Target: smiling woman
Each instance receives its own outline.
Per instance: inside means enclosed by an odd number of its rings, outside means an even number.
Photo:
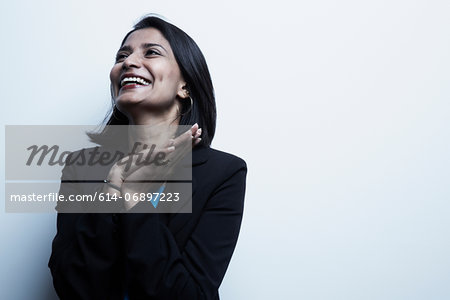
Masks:
[[[117,108],[127,116],[131,124],[150,124],[161,117],[172,119],[179,111],[179,102],[189,98],[189,94],[184,80],[169,43],[163,36],[160,31],[154,28],[144,28],[131,33],[127,38],[125,43],[117,53],[116,62],[110,73],[110,77]],[[153,118],[156,113],[159,118]]]
[[[179,28],[157,17],[151,16],[142,19],[125,37],[117,53],[116,60],[110,74],[113,111],[106,125],[130,125],[126,139],[111,133],[111,126],[106,126],[101,133],[89,135],[101,146],[94,150],[84,149],[70,155],[63,170],[60,194],[67,196],[78,194],[108,195],[120,200],[113,208],[113,212],[93,213],[77,206],[76,213],[67,213],[67,203],[58,203],[57,235],[54,239],[49,264],[52,273],[55,290],[61,299],[219,299],[218,289],[224,276],[236,244],[242,219],[247,167],[243,160],[233,155],[210,148],[215,131],[216,111],[213,87],[205,59],[195,42]],[[190,213],[141,213],[150,211],[147,202],[125,201],[138,195],[149,195],[154,208],[176,197],[163,197],[174,189],[165,175],[174,172],[168,165],[174,162],[185,162],[186,153],[191,151],[189,193],[191,208]],[[74,157],[81,157],[84,152],[104,153],[108,147],[104,143],[105,137],[115,137],[115,145],[132,151],[124,159],[136,163],[125,168],[121,160],[114,162],[107,168],[91,169],[73,161]],[[165,158],[163,171],[154,164],[138,164],[136,159],[154,151],[156,146],[147,148],[147,144],[158,145],[158,150]],[[157,131],[153,128],[170,128],[171,125],[189,125],[188,129],[181,132]],[[156,200],[151,198],[152,192],[158,191]]]
[[[153,99],[162,100],[169,95],[174,97],[177,110],[175,116],[179,125],[188,125],[199,124],[202,135],[198,144],[209,146],[215,134],[216,118],[216,107],[213,86],[205,58],[194,40],[179,28],[156,17],[147,17],[138,22],[134,27],[124,38],[116,56],[116,62],[110,73],[112,98],[118,104],[127,81],[140,80],[144,86],[149,83],[147,93],[151,91]],[[107,125],[119,125],[138,124],[129,118],[130,111],[139,110],[132,106],[128,106],[114,105],[112,113]],[[140,104],[149,105],[163,110],[167,114],[170,108],[159,105],[153,101]],[[170,90],[164,91],[163,84]],[[130,85],[133,91],[136,85]],[[148,113],[154,113],[151,108]],[[125,78],[127,74],[132,76]],[[130,93],[127,97],[133,97]],[[121,103],[126,105],[127,101]],[[164,66],[168,68],[163,70]]]

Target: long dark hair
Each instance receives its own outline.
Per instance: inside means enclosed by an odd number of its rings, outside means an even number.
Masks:
[[[137,30],[148,28],[154,28],[160,31],[170,45],[183,77],[186,82],[186,87],[192,99],[192,107],[190,100],[181,102],[183,107],[182,107],[179,125],[192,125],[196,123],[202,128],[201,144],[209,147],[215,134],[216,120],[216,106],[213,85],[206,61],[200,49],[193,39],[183,31],[174,25],[153,15],[143,17],[123,39],[120,47],[122,47],[129,35]],[[128,125],[129,121],[127,117],[117,109],[113,102],[113,108],[106,125]],[[101,143],[102,137],[107,136],[107,127],[99,134],[87,133],[93,142]]]

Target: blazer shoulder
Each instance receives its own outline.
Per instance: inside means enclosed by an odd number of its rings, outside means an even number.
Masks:
[[[80,161],[81,160],[92,153],[94,153],[100,149],[100,146],[95,146],[87,148],[83,148],[69,152],[65,160],[65,163],[69,165],[73,164]]]
[[[213,148],[209,148],[210,156],[209,154],[209,159],[212,163],[218,167],[225,168],[241,169],[242,168],[247,169],[247,165],[245,161],[241,158],[233,154],[229,153],[219,150]]]
[[[93,146],[95,147],[84,148],[73,151],[67,155],[62,172],[63,173],[62,180],[103,180],[110,169],[114,162],[115,158],[111,151],[99,146]],[[110,155],[107,157],[102,155],[102,153],[108,151]]]

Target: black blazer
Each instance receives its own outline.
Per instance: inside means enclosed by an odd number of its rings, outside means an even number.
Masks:
[[[229,263],[236,244],[242,219],[247,167],[244,161],[236,156],[206,147],[195,147],[192,153],[192,213],[167,214],[141,213],[108,214],[80,213],[57,213],[57,232],[52,245],[52,252],[49,263],[55,289],[60,299],[124,300],[126,290],[130,300],[139,299],[219,299],[218,290]],[[63,168],[62,181],[69,179],[76,173],[77,178],[83,178],[83,169],[72,165]],[[88,193],[93,191],[78,191],[76,185],[61,185],[60,194]]]

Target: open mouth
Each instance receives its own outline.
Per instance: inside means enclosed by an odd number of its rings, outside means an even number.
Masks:
[[[120,83],[120,88],[126,87],[128,88],[142,86],[148,86],[152,83],[148,81],[147,80],[140,77],[124,77]]]

